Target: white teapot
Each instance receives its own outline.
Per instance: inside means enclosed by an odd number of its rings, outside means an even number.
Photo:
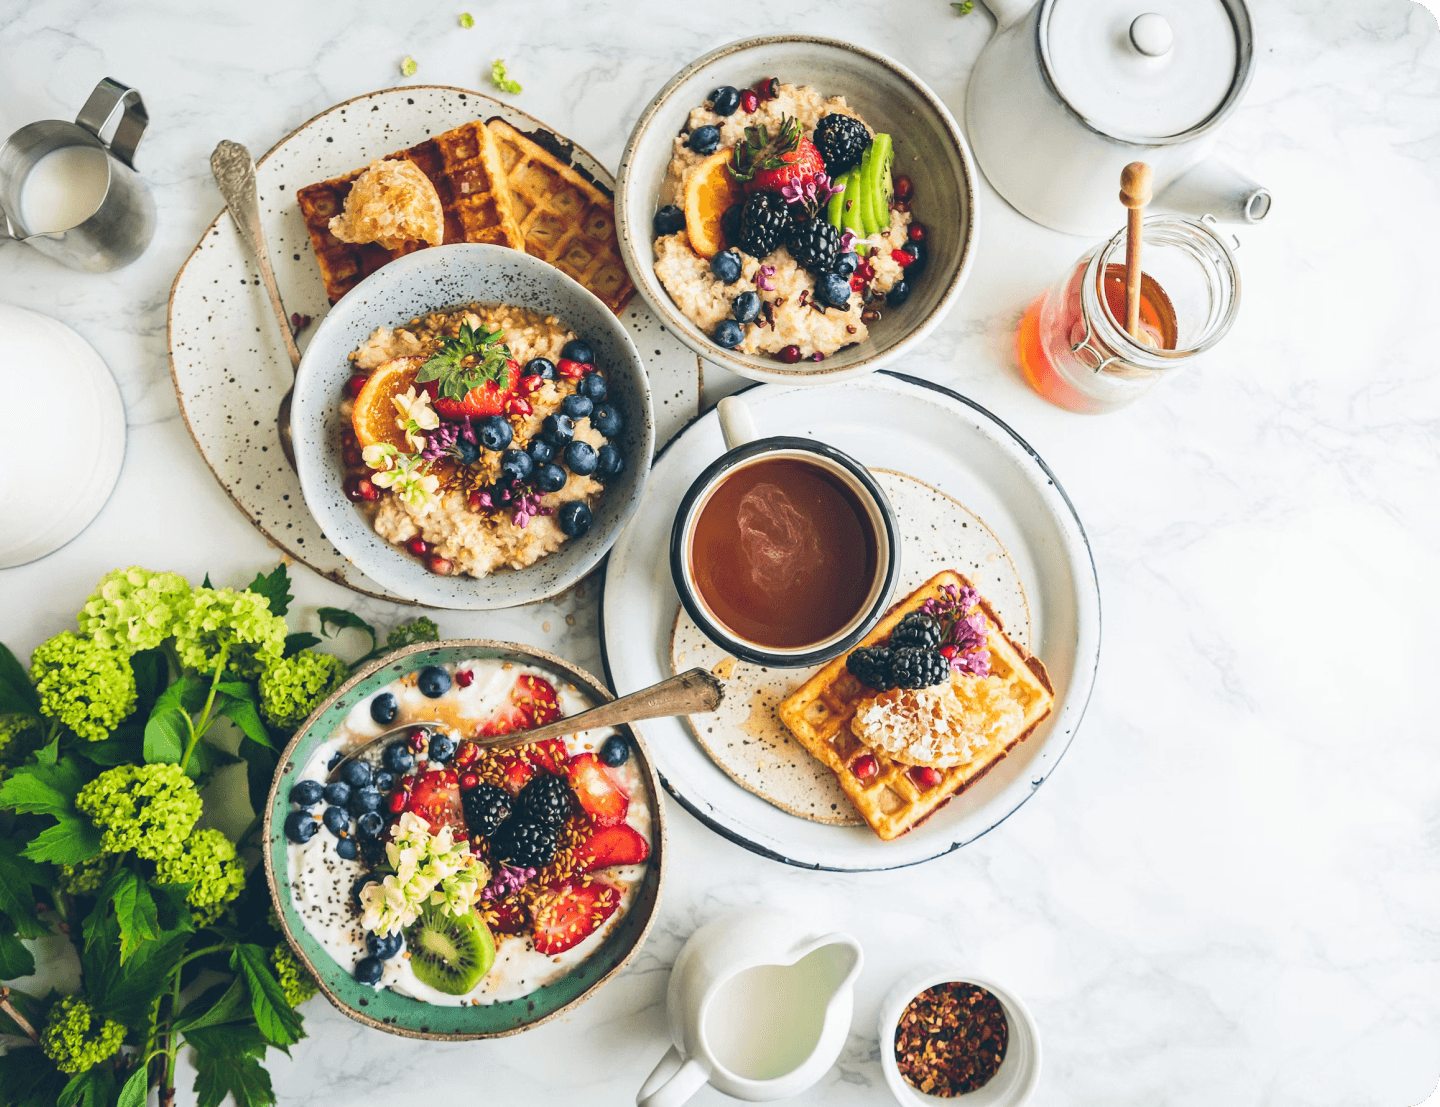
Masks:
[[[1211,154],[1218,128],[1241,99],[1251,77],[1255,43],[1245,0],[984,0],[997,20],[997,32],[978,57],[969,83],[966,108],[968,136],[983,172],[1000,194],[1026,217],[1055,229],[1092,238],[1111,235],[1124,218],[1116,196],[1121,169],[1133,160],[1150,163],[1154,178],[1154,206],[1228,222],[1257,222],[1269,212],[1270,193]]]

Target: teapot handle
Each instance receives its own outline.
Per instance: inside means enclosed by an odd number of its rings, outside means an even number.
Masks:
[[[698,1059],[684,1059],[677,1048],[672,1045],[642,1086],[636,1097],[637,1107],[679,1107],[693,1096],[708,1080],[709,1072]]]
[[[107,77],[99,82],[76,117],[76,124],[88,130],[99,138],[118,110],[123,110],[113,137],[108,144],[110,152],[132,170],[134,153],[148,123],[148,115],[139,91]]]

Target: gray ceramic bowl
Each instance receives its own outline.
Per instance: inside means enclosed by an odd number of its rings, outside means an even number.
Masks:
[[[292,408],[292,425],[298,475],[307,505],[335,547],[379,584],[416,602],[436,608],[477,610],[504,608],[546,599],[573,585],[600,562],[638,505],[654,452],[654,422],[647,377],[640,357],[621,322],[600,300],[562,272],[525,253],[493,245],[453,244],[418,251],[385,265],[344,296],[323,320],[310,342],[297,373]],[[502,302],[556,315],[591,344],[611,386],[611,398],[626,420],[618,441],[626,456],[626,470],[597,503],[590,532],[523,570],[502,570],[484,578],[435,576],[418,561],[378,536],[343,491],[344,471],[339,448],[343,386],[351,374],[347,356],[378,327],[399,325],[425,312],[473,303]]]
[[[703,357],[745,377],[778,383],[821,384],[863,375],[887,365],[914,349],[949,312],[968,274],[977,225],[975,178],[971,153],[951,113],[921,79],[895,60],[851,44],[819,37],[784,35],[743,40],[723,46],[690,64],[669,81],[640,116],[624,152],[617,177],[616,208],[618,234],[623,256],[641,294],[678,337]],[[672,139],[684,129],[691,110],[705,102],[710,91],[724,84],[743,89],[773,75],[784,83],[812,86],[827,97],[841,94],[874,130],[894,136],[896,175],[908,175],[915,185],[914,216],[926,225],[930,264],[906,304],[886,312],[867,340],[823,360],[789,366],[769,357],[757,357],[722,348],[681,313],[654,272],[653,217],[672,152]]]

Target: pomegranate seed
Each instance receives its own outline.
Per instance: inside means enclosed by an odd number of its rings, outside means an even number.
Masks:
[[[350,377],[346,386],[346,390],[350,397],[357,397],[368,381],[368,375],[356,374]]]
[[[850,285],[853,290],[858,293],[863,293],[867,284],[865,279],[857,273],[850,277]]]
[[[958,654],[958,648],[954,645],[945,645],[938,650],[947,660],[952,659]]]
[[[514,415],[528,415],[532,413],[533,409],[529,401],[519,396],[513,396],[507,401],[506,408],[507,414]]]
[[[442,783],[449,785],[453,785],[458,783],[458,775],[453,769],[449,768],[442,771],[441,778]]]
[[[461,768],[465,768],[474,762],[479,754],[479,748],[474,742],[461,742],[452,761]],[[458,671],[456,675],[457,681],[460,675]]]
[[[909,201],[896,201],[892,206],[893,210],[908,213],[911,209],[911,205]]]
[[[379,497],[379,491],[368,477],[354,476],[347,479],[344,486],[347,497],[354,502],[373,501]]]
[[[545,379],[537,374],[521,378],[519,384],[520,390],[527,394],[531,394],[543,387]]]
[[[468,505],[471,511],[478,511],[482,509],[482,504],[479,493],[472,493],[468,498]]]
[[[429,559],[428,567],[431,572],[437,575],[450,575],[453,570],[453,562],[439,555],[435,555]]]
[[[909,240],[918,242],[925,240],[926,232],[925,226],[921,223],[915,222],[910,224],[908,231],[908,236]]]
[[[856,273],[868,281],[873,279],[875,275],[873,267],[868,260],[862,260],[857,266]]]
[[[343,429],[341,437],[342,445],[352,445],[356,444],[356,438],[352,430],[348,429]]]
[[[406,548],[413,554],[417,556],[424,556],[430,552],[430,547],[420,535],[415,535],[406,542]]]
[[[911,198],[913,191],[913,183],[908,176],[903,175],[896,178],[894,182],[894,194],[896,198],[903,201]]]
[[[891,258],[904,269],[914,263],[915,257],[903,250],[891,250]]]
[[[466,772],[459,777],[459,786],[461,790],[466,791],[474,790],[479,785],[479,779],[477,775],[470,772]]]
[[[360,466],[363,461],[363,454],[358,444],[349,444],[342,446],[342,458],[346,466],[350,468],[355,468]]]
[[[878,771],[878,762],[874,756],[868,753],[860,756],[851,765],[852,774],[859,780],[867,780],[875,776]]]
[[[455,677],[455,682],[462,688],[470,686],[473,682],[474,678],[474,671],[467,669],[456,670]]]
[[[868,325],[878,322],[882,317],[880,311],[873,309],[867,309],[862,312],[861,320]]]
[[[819,351],[815,351],[811,356],[810,360],[817,362],[824,360],[825,355]]]
[[[425,731],[420,729],[416,729],[409,734],[407,743],[412,752],[418,753],[425,750],[427,743],[427,736]]]
[[[927,790],[936,786],[940,783],[942,778],[939,770],[933,767],[919,766],[910,770],[910,776],[919,787]]]
[[[759,103],[759,95],[752,89],[747,89],[740,93],[740,103],[741,109],[747,113],[752,113],[757,110]]]
[[[781,349],[776,356],[782,362],[786,364],[796,364],[801,358],[801,352],[798,345],[790,345]]]
[[[777,99],[779,90],[779,81],[777,77],[771,77],[757,83],[754,87],[759,99],[767,101]]]
[[[557,371],[566,378],[578,380],[594,368],[587,364],[561,358],[557,364]]]

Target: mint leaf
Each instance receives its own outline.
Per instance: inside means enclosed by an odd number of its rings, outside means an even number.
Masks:
[[[268,574],[258,574],[245,590],[263,596],[268,600],[272,614],[281,617],[286,615],[293,596],[290,592],[290,580],[285,562],[281,562]]]
[[[21,857],[19,852],[21,843],[13,838],[0,838],[0,911],[9,916],[22,938],[38,938],[49,933],[49,927],[38,918],[31,884],[45,884],[43,869],[31,860]]]
[[[268,1042],[276,1047],[283,1048],[303,1038],[302,1020],[289,1005],[279,984],[271,972],[265,950],[258,945],[243,943],[236,946],[231,958],[231,970],[243,971],[250,994],[251,1005],[257,1027]]]
[[[66,1077],[58,1072],[48,1058],[38,1048],[14,1048],[0,1058],[0,1103],[10,1107],[54,1107],[67,1081]]]
[[[31,951],[6,926],[0,929],[0,980],[11,980],[32,975],[35,971],[35,962]]]
[[[11,714],[37,715],[39,707],[39,697],[30,681],[27,672],[9,648],[0,643],[0,715]]]
[[[442,339],[437,351],[422,367],[415,380],[421,383],[436,381],[441,396],[458,401],[463,400],[470,391],[489,382],[497,382],[508,375],[509,349],[500,342],[501,330],[475,332],[466,324],[462,324],[457,337]]]
[[[39,764],[17,769],[0,787],[0,808],[10,808],[19,812],[61,815],[72,813],[74,799],[82,785],[81,774],[74,760],[67,757],[51,765]]]
[[[142,1065],[134,1070],[122,1088],[117,1102],[116,1107],[146,1107],[148,1096],[148,1074],[146,1066]]]
[[[372,650],[378,645],[375,629],[358,616],[346,610],[332,607],[322,607],[316,610],[321,622],[322,633],[327,637],[332,637],[341,629],[352,629],[361,631],[369,636]],[[336,631],[331,631],[332,625]]]
[[[145,763],[179,763],[193,733],[193,725],[189,715],[179,707],[173,706],[162,707],[157,703],[155,711],[147,722],[144,731],[143,752]]]
[[[99,1064],[88,1070],[75,1075],[63,1089],[57,1101],[56,1107],[108,1107],[115,1095],[115,1080],[113,1066]]]
[[[272,1107],[275,1099],[269,1075],[259,1063],[267,1044],[253,1025],[230,1024],[196,1029],[186,1034],[186,1041],[195,1051],[197,1107],[219,1107],[227,1095],[233,1095],[237,1107]]]
[[[303,650],[308,649],[320,644],[320,638],[309,632],[297,632],[286,636],[283,656],[289,658],[294,656]]]

